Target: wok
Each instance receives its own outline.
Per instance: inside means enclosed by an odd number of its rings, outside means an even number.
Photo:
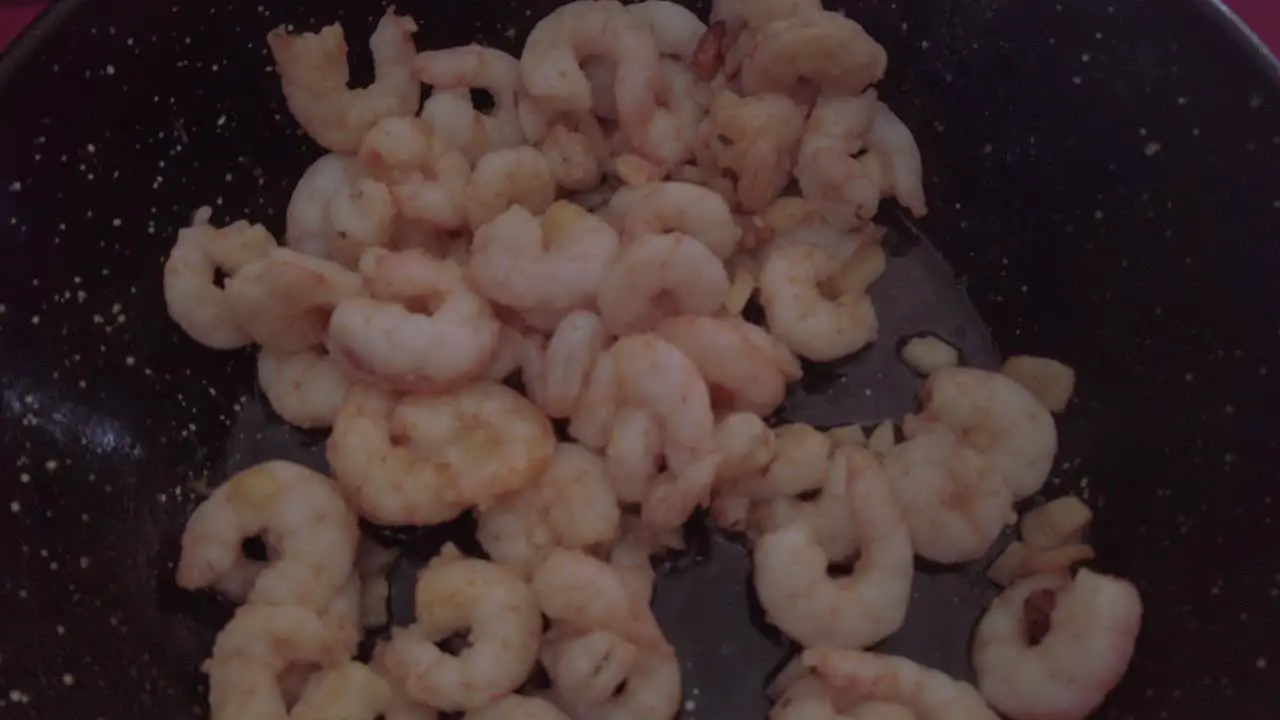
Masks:
[[[890,51],[891,67],[881,91],[917,135],[933,211],[918,224],[886,209],[892,259],[874,294],[883,334],[874,348],[840,364],[810,367],[779,415],[820,425],[874,421],[910,410],[919,381],[896,361],[895,342],[928,329],[959,345],[968,363],[991,366],[1001,354],[1030,353],[1058,357],[1078,369],[1080,393],[1059,424],[1062,450],[1046,494],[1081,493],[1096,509],[1097,567],[1134,579],[1146,600],[1146,616],[1134,663],[1098,717],[1267,717],[1280,710],[1280,570],[1275,409],[1280,401],[1280,256],[1280,76],[1275,62],[1220,6],[1207,0],[1007,1],[827,0],[859,20]],[[179,591],[171,581],[180,531],[202,485],[272,456],[323,466],[322,437],[280,423],[256,389],[250,353],[213,353],[188,340],[166,316],[159,283],[162,258],[195,206],[214,204],[216,222],[249,216],[281,234],[287,195],[303,168],[320,153],[286,113],[263,37],[282,21],[309,29],[340,19],[352,38],[366,37],[383,8],[365,2],[180,3],[69,0],[55,6],[0,62],[0,502],[0,618],[0,717],[201,717],[205,701],[199,665],[230,609],[213,598]],[[765,678],[791,651],[750,605],[746,555],[734,541],[691,529],[694,551],[671,560],[657,591],[657,614],[681,655],[689,718],[763,718]],[[953,569],[920,567],[907,625],[885,648],[968,678],[968,636],[993,590],[976,564]],[[554,2],[475,2],[410,4],[424,49],[480,41],[511,51]],[[459,529],[383,531],[420,560]],[[357,77],[370,64],[356,47]]]

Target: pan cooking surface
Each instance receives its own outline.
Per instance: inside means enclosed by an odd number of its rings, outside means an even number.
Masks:
[[[986,324],[1005,352],[1057,356],[1080,370],[1080,398],[1059,424],[1062,450],[1048,493],[1080,490],[1098,510],[1099,568],[1135,579],[1148,602],[1135,663],[1099,718],[1261,716],[1276,712],[1279,561],[1280,526],[1273,522],[1274,409],[1280,399],[1275,328],[1280,104],[1274,68],[1246,50],[1202,1],[907,3],[877,0],[847,7],[889,51],[892,64],[884,91],[921,142],[934,208],[918,231],[898,224],[888,273],[872,290],[884,327],[880,343],[839,368],[812,368],[789,396],[780,418],[825,425],[881,419],[911,409],[917,381],[896,358],[896,340],[927,328],[961,347],[966,363],[990,367],[997,359]],[[196,205],[213,203],[216,222],[249,215],[280,232],[289,189],[318,150],[300,137],[282,105],[261,38],[284,20],[309,28],[340,18],[354,37],[367,35],[383,8],[328,1],[290,12],[243,2],[208,7],[104,0],[63,3],[41,32],[19,43],[0,71],[0,391],[4,568],[0,607],[11,628],[0,642],[0,717],[198,717],[205,703],[197,667],[229,609],[210,597],[180,592],[171,582],[181,528],[202,487],[270,456],[317,464],[324,438],[281,425],[254,393],[252,357],[204,351],[185,339],[164,314],[159,285],[161,259]],[[654,600],[660,619],[683,659],[688,718],[764,717],[760,684],[789,651],[749,602],[746,556],[733,539],[705,536],[666,569]],[[906,629],[884,646],[966,677],[968,634],[991,593],[977,565],[956,572],[920,571]],[[402,8],[423,19],[422,48],[484,41],[512,51],[549,4],[470,3]],[[440,538],[412,538],[420,560]],[[931,238],[958,277],[921,237]]]

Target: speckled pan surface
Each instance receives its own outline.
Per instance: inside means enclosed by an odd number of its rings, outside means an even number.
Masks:
[[[920,138],[934,212],[917,228],[898,228],[902,248],[876,301],[892,305],[880,347],[837,368],[817,368],[789,399],[784,415],[815,422],[867,421],[908,408],[916,382],[891,360],[894,339],[928,328],[961,343],[973,361],[991,361],[985,328],[969,314],[966,291],[1003,352],[1048,353],[1078,367],[1081,395],[1060,424],[1063,449],[1049,492],[1080,488],[1097,508],[1100,567],[1134,578],[1148,602],[1145,629],[1130,673],[1100,718],[1268,717],[1280,710],[1280,497],[1273,475],[1280,458],[1274,411],[1280,403],[1280,252],[1280,77],[1208,1],[1184,0],[1081,2],[867,0],[842,6],[890,49],[891,70],[883,89]],[[323,438],[283,427],[254,390],[251,355],[207,352],[184,338],[164,314],[159,269],[176,230],[199,204],[214,204],[216,221],[248,216],[280,231],[288,190],[316,150],[285,115],[262,38],[282,21],[307,28],[342,19],[352,38],[365,37],[383,8],[366,2],[202,3],[101,0],[63,3],[0,64],[0,605],[0,718],[183,718],[203,715],[199,664],[227,608],[174,589],[171,578],[179,531],[200,486],[274,454],[318,462]],[[761,678],[787,653],[774,634],[754,631],[740,550],[719,539],[678,564],[659,589],[658,612],[684,658],[689,718],[764,717]],[[963,572],[921,571],[907,634],[888,646],[954,672],[966,672],[967,636],[989,591],[977,567]],[[422,48],[481,41],[512,50],[552,2],[402,3],[422,21]],[[947,270],[920,237],[924,236],[956,270]]]

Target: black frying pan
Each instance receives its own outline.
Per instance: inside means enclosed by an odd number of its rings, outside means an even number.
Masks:
[[[933,212],[918,226],[890,214],[892,261],[874,293],[884,337],[876,347],[836,366],[810,367],[779,415],[820,425],[875,420],[908,410],[918,381],[895,360],[895,340],[927,328],[960,345],[969,364],[992,365],[999,351],[1050,354],[1078,368],[1080,397],[1060,423],[1062,452],[1047,493],[1081,492],[1097,509],[1098,567],[1136,580],[1148,610],[1135,662],[1099,717],[1271,717],[1280,709],[1280,494],[1273,477],[1280,455],[1274,424],[1280,393],[1278,228],[1280,223],[1280,76],[1275,63],[1214,3],[1207,0],[1115,0],[1109,4],[1036,0],[868,0],[842,5],[890,50],[891,69],[882,91],[915,132],[923,151]],[[285,112],[262,38],[281,21],[310,28],[341,19],[353,39],[367,35],[383,8],[360,2],[176,4],[136,0],[68,0],[57,6],[0,63],[0,505],[0,618],[0,716],[175,718],[203,715],[204,693],[197,667],[229,609],[214,599],[177,591],[171,580],[179,533],[196,495],[190,488],[273,456],[321,464],[323,437],[282,425],[255,389],[251,356],[209,352],[186,339],[164,314],[159,269],[176,230],[199,204],[214,203],[216,221],[252,216],[280,232],[289,189],[317,150]],[[744,550],[694,527],[692,553],[673,559],[659,586],[656,611],[682,658],[691,718],[763,718],[762,682],[790,650],[751,607]],[[883,647],[966,677],[969,633],[992,592],[978,565],[955,570],[921,567],[906,628]],[[421,20],[423,48],[481,41],[512,51],[553,2],[401,3]],[[379,530],[419,561],[458,528],[431,531]]]

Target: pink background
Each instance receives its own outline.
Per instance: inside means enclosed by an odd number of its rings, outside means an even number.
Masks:
[[[1280,6],[1273,0],[1225,0],[1276,52],[1280,53]],[[39,9],[31,6],[21,8],[0,8],[0,49],[4,48],[17,34],[21,28],[38,14]]]

